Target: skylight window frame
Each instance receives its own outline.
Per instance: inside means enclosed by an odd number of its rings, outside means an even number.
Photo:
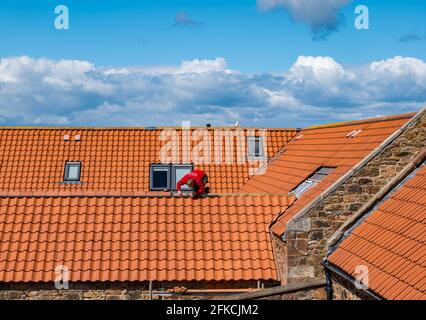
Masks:
[[[336,168],[337,167],[333,167],[321,166],[306,179],[304,180],[289,193],[292,194],[298,199],[306,192],[320,183],[329,176],[331,172],[333,172]],[[301,186],[306,185],[306,188]]]
[[[79,183],[81,179],[81,173],[82,165],[81,161],[67,161],[65,162],[64,171],[64,182],[67,183]],[[75,178],[69,176],[71,166],[72,167],[74,167],[75,165],[78,169],[77,170],[77,177]]]
[[[193,171],[193,164],[171,164],[171,187],[173,191],[177,191],[177,189],[176,185],[178,181],[176,178],[176,169],[183,168],[188,168],[189,170],[188,174],[189,173]],[[192,191],[192,189],[191,188],[182,186],[182,191]]]
[[[150,171],[149,188],[150,191],[159,191],[170,190],[171,178],[171,168],[170,164],[150,164],[150,168],[149,169]],[[155,169],[167,169],[167,184],[165,188],[161,187],[155,187],[154,184],[154,173]],[[160,171],[164,171],[166,170],[162,170]]]
[[[293,194],[297,199],[307,191],[313,187],[318,184],[318,182],[313,180],[307,179],[302,182],[295,188],[289,193]],[[306,187],[302,187],[302,186],[306,185]]]
[[[194,167],[193,163],[187,164],[166,164],[159,163],[155,164],[150,164],[150,168],[149,191],[176,191],[176,185],[177,181],[176,176],[176,169],[183,168],[189,168],[189,172],[192,172]],[[165,188],[161,187],[154,187],[154,172],[156,168],[166,169],[167,173],[167,185]],[[192,189],[186,189],[182,191],[191,191]]]

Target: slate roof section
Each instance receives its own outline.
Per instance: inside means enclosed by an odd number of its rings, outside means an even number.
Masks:
[[[265,174],[254,176],[241,188],[241,192],[286,194],[290,192],[322,166],[337,168],[322,181],[304,193],[287,211],[283,212],[272,227],[272,231],[280,236],[285,232],[286,224],[290,219],[355,166],[392,134],[412,118],[415,113],[401,115],[343,123],[336,125],[322,126],[305,129],[298,133],[296,137],[283,148],[282,154],[276,157],[268,166]],[[357,132],[354,137],[348,137],[348,134]]]
[[[42,282],[53,281],[57,275],[54,271],[57,265],[66,265],[70,271],[70,281],[179,281],[278,280],[268,228],[273,217],[288,206],[293,199],[282,196],[232,195],[234,196],[208,197],[194,201],[189,198],[153,197],[0,197],[0,282]]]
[[[333,253],[328,257],[328,261],[355,278],[355,269],[359,264],[368,267],[369,275],[369,288],[386,299],[407,300],[426,300],[426,166],[422,166],[414,177],[405,182],[403,186],[385,201],[358,226],[352,230],[348,237],[341,242]]]
[[[160,148],[169,141],[159,140],[164,129],[124,128],[0,128],[0,192],[19,192],[23,194],[42,191],[69,194],[85,191],[89,192],[94,191],[98,193],[119,192],[126,194],[134,193],[138,194],[149,191],[149,164],[160,163]],[[228,131],[230,136],[240,130],[242,135],[260,134],[258,129],[212,128],[205,131],[211,132],[210,149],[210,162],[195,166],[209,174],[209,185],[211,193],[235,193],[249,178],[249,167],[256,167],[256,162],[237,163],[237,155],[246,155],[246,151],[233,145],[231,157],[225,158],[225,143],[222,139],[222,161],[216,163],[219,148],[215,149],[214,130]],[[267,129],[267,149],[268,157],[275,155],[296,133],[296,129]],[[81,184],[63,184],[64,166],[66,161],[82,161]],[[182,130],[178,128],[164,128],[168,130],[176,130],[179,141],[179,156],[177,163],[187,162],[184,157],[187,153],[182,146]],[[75,141],[75,135],[79,135],[80,141]],[[193,138],[192,145],[196,145],[197,141]],[[64,136],[68,136],[69,141],[64,141]],[[195,133],[193,128],[191,134]]]

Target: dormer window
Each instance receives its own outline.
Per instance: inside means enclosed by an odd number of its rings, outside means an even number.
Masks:
[[[264,157],[264,147],[263,140],[261,136],[249,136],[248,139],[248,156],[249,158],[258,157]]]
[[[80,181],[81,171],[81,162],[75,162],[67,161],[65,164],[64,177],[64,181],[67,182],[78,182]]]

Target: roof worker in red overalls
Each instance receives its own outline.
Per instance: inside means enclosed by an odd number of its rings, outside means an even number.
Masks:
[[[193,190],[193,192],[192,197],[195,198],[204,194],[208,194],[208,187],[206,188],[205,186],[208,182],[208,178],[204,171],[200,170],[193,170],[193,171],[185,175],[178,181],[176,185],[178,192],[178,196],[182,196],[181,186],[186,185]]]

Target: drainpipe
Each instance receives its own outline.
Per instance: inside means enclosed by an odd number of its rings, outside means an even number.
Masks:
[[[326,274],[326,280],[327,278],[327,272],[330,274],[332,272],[341,277],[355,287],[356,287],[356,285],[355,281],[352,276],[351,276],[340,270],[336,267],[331,264],[329,264],[326,260],[321,262],[325,270]],[[372,291],[368,289],[357,289],[371,298],[377,300],[383,300],[383,298],[379,296]],[[330,281],[330,287],[332,291],[332,289],[331,284],[332,286],[331,279]],[[327,291],[327,296],[329,296],[328,293],[330,291]]]
[[[331,275],[330,271],[326,268],[324,268],[326,283],[325,289],[327,294],[327,300],[333,300],[333,291]]]

